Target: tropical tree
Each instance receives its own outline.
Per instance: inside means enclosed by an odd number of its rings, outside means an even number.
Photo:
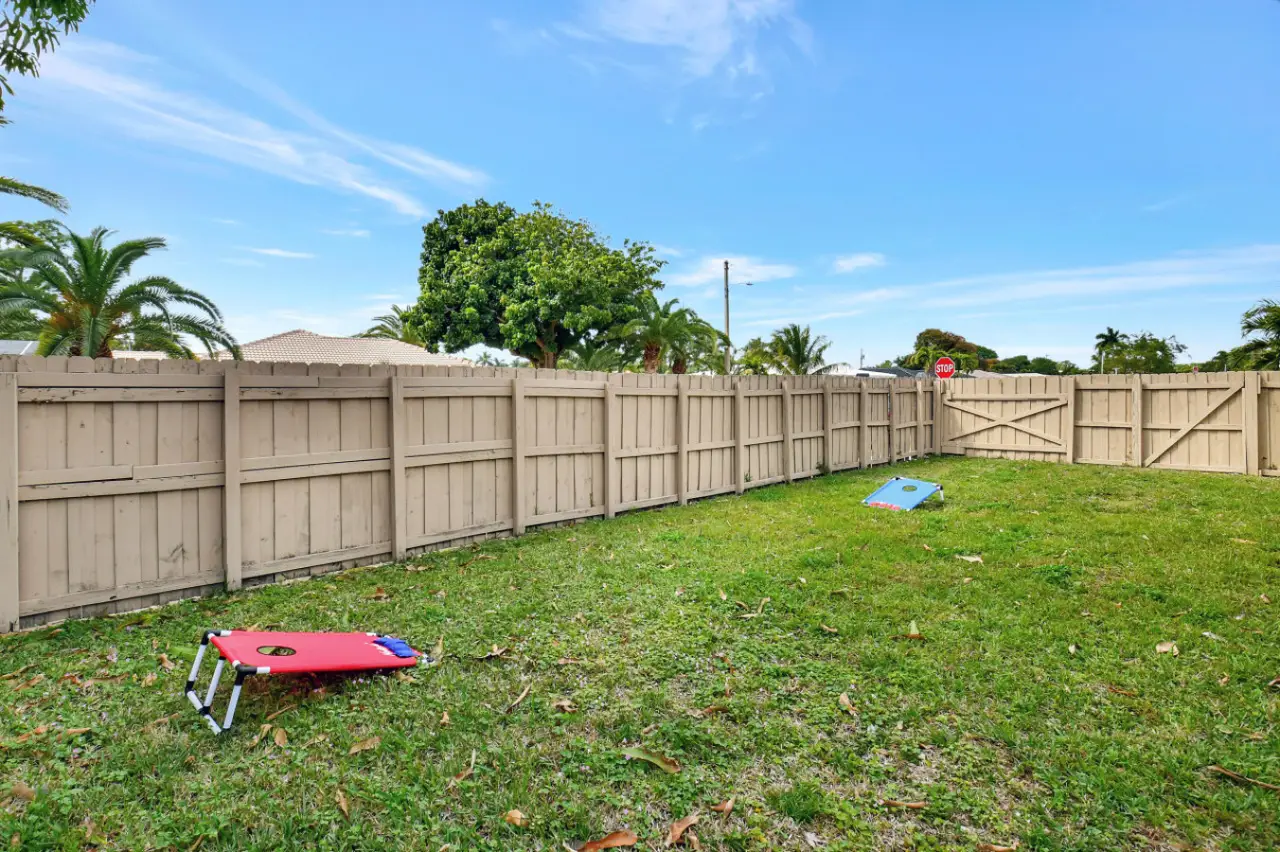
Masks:
[[[0,28],[0,110],[4,109],[4,95],[14,92],[7,79],[10,73],[38,76],[38,61],[41,54],[52,51],[59,43],[60,35],[75,31],[87,15],[92,0],[9,0]]]
[[[625,242],[622,248],[611,248],[586,221],[569,219],[545,204],[535,203],[532,210],[521,214],[505,204],[490,204],[482,199],[440,214],[425,226],[420,276],[421,294],[410,321],[419,327],[427,347],[441,345],[452,353],[479,343],[511,352],[541,367],[555,367],[560,354],[582,341],[621,327],[638,315],[641,298],[661,285],[655,278],[662,265],[648,244]]]
[[[1107,353],[1124,343],[1127,336],[1112,327],[1108,326],[1105,331],[1095,336],[1096,342],[1095,348],[1099,365],[1099,373],[1105,372],[1105,363]]]
[[[801,327],[797,324],[793,323],[773,332],[769,347],[773,365],[779,372],[792,375],[820,375],[827,374],[841,365],[837,363],[825,363],[825,354],[832,344],[830,340],[823,335],[813,336],[809,326]]]
[[[760,338],[756,337],[749,340],[737,356],[733,359],[734,373],[741,375],[765,375],[769,373],[773,363],[773,358],[768,344]]]
[[[215,347],[227,349],[237,360],[241,355],[236,341],[224,327],[222,315],[212,300],[163,276],[149,276],[125,283],[135,263],[165,246],[164,238],[154,237],[123,241],[110,248],[105,243],[111,231],[96,227],[87,237],[66,230],[67,250],[47,248],[13,250],[3,253],[5,259],[31,271],[26,279],[0,284],[0,318],[34,316],[40,321],[37,355],[83,355],[93,357],[111,357],[112,349],[156,349],[176,358],[196,357],[184,339],[193,337],[212,355]],[[178,307],[193,308],[193,312],[176,313]]]
[[[421,347],[425,346],[418,327],[407,321],[412,315],[412,308],[403,308],[393,304],[389,314],[374,317],[375,325],[354,336],[358,338],[390,339]]]
[[[1244,344],[1231,352],[1229,358],[1231,365],[1239,369],[1262,370],[1280,370],[1280,302],[1267,299],[1261,301],[1244,313],[1241,323],[1242,334],[1247,338]]]
[[[616,342],[606,338],[598,337],[593,339],[580,341],[561,355],[557,366],[562,369],[604,372],[621,372],[627,365],[635,360],[622,351]]]
[[[1101,372],[1104,359],[1110,369],[1123,373],[1172,373],[1176,371],[1176,358],[1188,348],[1173,336],[1161,338],[1149,332],[1143,332],[1136,335],[1117,333],[1118,341],[1095,350],[1095,365]],[[1115,329],[1108,329],[1107,337]]]
[[[638,300],[638,315],[617,331],[617,339],[624,344],[633,346],[641,352],[645,373],[657,373],[662,364],[664,354],[669,356],[672,373],[685,373],[691,354],[699,348],[710,348],[721,334],[689,308],[677,307],[678,298],[661,304],[651,292],[642,294]]]

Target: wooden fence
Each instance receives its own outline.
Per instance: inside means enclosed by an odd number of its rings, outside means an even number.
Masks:
[[[75,616],[127,611],[205,592],[381,561],[542,525],[721,494],[841,469],[887,463],[937,450],[932,419],[938,397],[930,381],[803,377],[685,377],[472,368],[387,367],[0,357],[0,632]]]
[[[1280,372],[1143,375],[1089,375],[1069,377],[1020,377],[940,383],[941,452],[977,456],[1280,476]]]

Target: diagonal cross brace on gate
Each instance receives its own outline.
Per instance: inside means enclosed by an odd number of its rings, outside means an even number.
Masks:
[[[1001,426],[1005,426],[1040,439],[1065,450],[1065,440],[1031,428],[1017,421],[1048,412],[1067,405],[1067,397],[1055,398],[1051,401],[1023,412],[1017,413],[1009,417],[1000,416],[990,412],[986,412],[958,403],[952,398],[944,397],[944,406],[990,421],[952,435],[947,435],[947,442],[954,442],[966,437]],[[1043,396],[1026,397],[1009,396],[1001,398],[1011,401],[1031,399],[1036,400],[1047,399]],[[1028,446],[1028,450],[1037,450]]]

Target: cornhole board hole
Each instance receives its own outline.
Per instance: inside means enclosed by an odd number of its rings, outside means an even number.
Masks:
[[[864,505],[901,511],[909,511],[919,506],[936,492],[941,500],[945,499],[942,486],[939,484],[902,477],[894,477],[864,499]]]
[[[406,668],[417,666],[419,657],[430,658],[413,649],[402,640],[375,633],[328,633],[216,630],[205,632],[186,685],[185,695],[217,735],[232,727],[242,686],[247,677],[257,675],[308,674]],[[214,719],[211,709],[220,678],[228,665],[237,672],[222,725]],[[207,650],[211,644],[219,656],[203,701],[194,688]]]

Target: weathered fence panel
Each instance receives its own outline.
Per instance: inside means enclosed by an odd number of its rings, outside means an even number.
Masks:
[[[829,377],[721,377],[584,373],[570,371],[120,360],[76,358],[0,358],[0,631],[81,615],[126,611],[204,592],[366,564],[546,524],[670,503],[919,455],[933,449],[933,384]]]

